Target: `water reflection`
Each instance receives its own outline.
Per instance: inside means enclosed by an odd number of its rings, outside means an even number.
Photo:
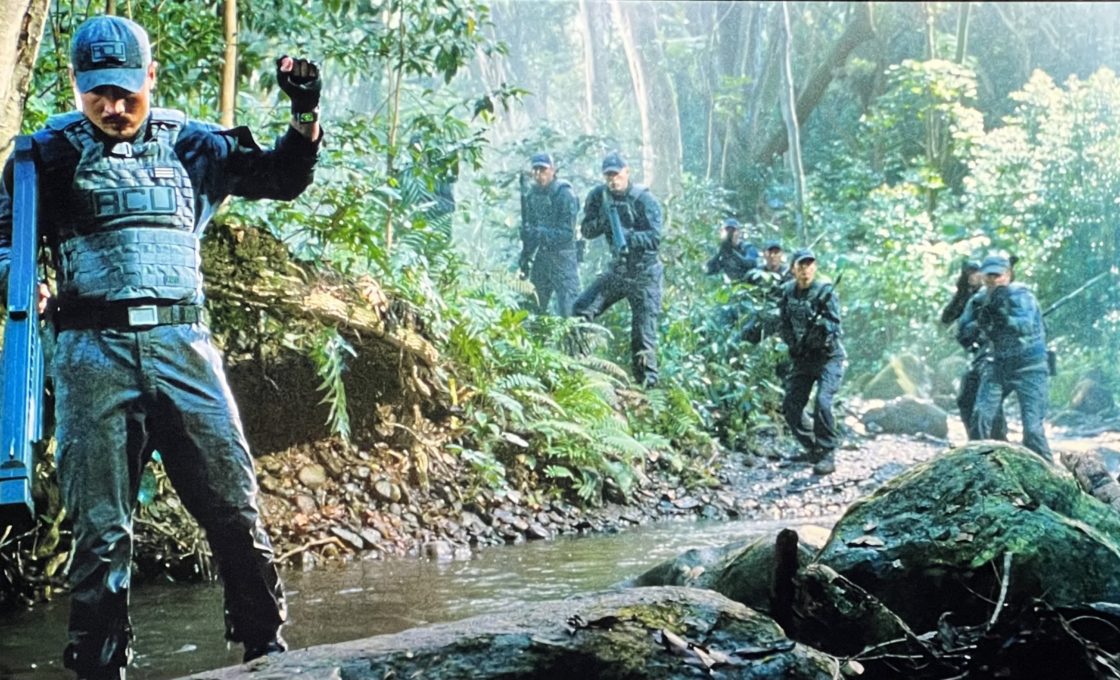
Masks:
[[[429,623],[455,620],[478,614],[607,588],[687,549],[720,545],[745,537],[772,532],[784,524],[749,522],[718,523],[676,522],[643,527],[618,534],[559,540],[484,550],[472,560],[444,563],[414,560],[364,561],[306,573],[284,573],[290,600],[290,622],[284,634],[294,648],[390,633]],[[229,649],[222,638],[221,588],[215,585],[152,585],[137,589],[133,597],[133,619],[137,633],[135,661],[129,673],[130,680],[160,680],[240,662],[240,645]],[[61,680],[71,678],[59,659],[65,640],[67,604],[61,600],[0,620],[0,680]]]

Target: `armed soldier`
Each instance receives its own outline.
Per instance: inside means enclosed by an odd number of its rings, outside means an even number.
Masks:
[[[785,419],[793,435],[805,450],[807,459],[814,463],[813,472],[818,475],[826,475],[835,471],[835,451],[841,440],[832,410],[833,400],[844,374],[846,353],[841,343],[840,306],[834,286],[815,281],[817,266],[815,255],[808,249],[799,249],[793,256],[793,280],[784,284],[779,304],[781,337],[789,349],[791,366],[785,382],[785,395],[782,407]],[[811,428],[804,412],[814,385],[816,390]]]
[[[783,295],[783,284],[793,279],[792,269],[786,265],[784,250],[780,241],[772,240],[766,242],[762,257],[763,264],[748,273],[747,282],[764,288],[765,293],[760,303],[752,312],[740,334],[740,338],[754,344],[761,342],[763,338],[777,334],[780,328],[779,303]]]
[[[1015,392],[1019,401],[1023,431],[1023,444],[1050,462],[1052,457],[1044,429],[1044,420],[1048,407],[1049,375],[1045,331],[1041,310],[1035,297],[1024,285],[1011,282],[1012,268],[1010,260],[1002,255],[988,255],[981,264],[985,287],[969,300],[958,323],[958,340],[966,347],[984,337],[990,344],[990,351],[982,368],[970,429],[979,440],[993,437],[996,418],[1008,393]]]
[[[531,157],[533,184],[527,191],[523,188],[521,236],[522,250],[519,259],[519,268],[531,281],[536,292],[536,307],[539,313],[546,313],[551,297],[555,293],[557,313],[561,316],[572,316],[572,307],[580,288],[575,227],[579,206],[570,183],[556,177],[554,158],[549,153],[538,153]]]
[[[57,459],[62,498],[74,530],[69,637],[63,663],[84,679],[122,678],[131,656],[132,632],[128,612],[134,510],[142,469],[157,448],[180,498],[206,532],[224,582],[226,639],[244,644],[246,660],[287,649],[279,631],[286,618],[285,598],[258,508],[256,476],[239,415],[204,317],[199,237],[220,203],[229,195],[293,200],[312,182],[321,134],[318,119],[321,79],[314,63],[285,56],[277,60],[277,81],[291,101],[291,124],[270,151],[259,148],[246,128],[226,130],[188,120],[181,112],[150,108],[157,68],[143,27],[120,17],[99,16],[82,23],[72,39],[70,77],[80,111],[53,117],[34,136],[43,195],[40,228],[51,250],[57,278],[57,342],[50,371],[56,388]],[[0,281],[7,285],[12,231],[12,176],[9,162],[0,191]]]
[[[979,439],[972,425],[972,416],[983,369],[988,360],[989,344],[982,334],[976,333],[965,347],[971,356],[969,367],[962,377],[956,402],[969,439]],[[983,287],[984,277],[981,272],[980,261],[968,260],[963,264],[956,283],[956,290],[954,296],[943,310],[940,321],[947,326],[960,318],[971,298]],[[1007,440],[1007,425],[1001,405],[993,422],[990,438],[1003,440]]]
[[[717,253],[707,262],[705,270],[708,275],[725,275],[732,281],[743,281],[751,271],[759,267],[760,255],[757,249],[751,244],[743,241],[742,227],[737,219],[729,217],[725,219],[720,229],[720,244]]]
[[[622,298],[628,299],[631,309],[631,355],[633,376],[642,386],[654,386],[658,379],[657,356],[657,339],[663,275],[659,254],[662,226],[662,211],[658,202],[646,187],[631,182],[628,164],[618,152],[611,152],[602,161],[603,184],[592,189],[587,195],[581,229],[584,238],[591,239],[605,235],[612,253],[611,265],[576,300],[573,313],[592,321]]]

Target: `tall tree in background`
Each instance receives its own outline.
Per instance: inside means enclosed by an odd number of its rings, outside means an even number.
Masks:
[[[237,88],[238,28],[238,17],[237,0],[225,0],[223,19],[225,47],[222,74],[220,108],[220,118],[222,126],[232,128],[235,122],[235,104]]]
[[[782,3],[782,75],[783,84],[780,102],[788,140],[788,165],[795,192],[795,224],[799,242],[805,247],[809,242],[804,218],[805,212],[804,184],[805,180],[801,151],[799,123],[795,114],[796,106],[792,68],[792,30],[790,24],[788,3]]]
[[[18,132],[22,120],[23,110],[30,88],[32,71],[38,52],[49,7],[49,0],[1,0],[0,5],[0,157],[7,156],[12,139]]]
[[[633,94],[641,123],[643,154],[643,181],[651,186],[655,192],[664,195],[671,195],[679,189],[682,160],[682,147],[679,115],[675,92],[669,77],[657,31],[656,18],[657,14],[634,4],[612,0],[612,13],[622,42],[633,84]]]

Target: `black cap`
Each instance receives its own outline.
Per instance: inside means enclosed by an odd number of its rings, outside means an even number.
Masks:
[[[961,270],[962,273],[969,273],[976,272],[980,271],[981,267],[981,263],[977,260],[970,259],[965,261],[962,265]]]
[[[783,251],[784,249],[780,240],[773,239],[766,242],[763,249],[764,251],[775,250]]]
[[[530,160],[532,168],[545,167],[554,167],[555,165],[553,157],[548,153],[542,152],[533,155]]]
[[[817,260],[812,250],[808,248],[800,248],[794,252],[792,259],[794,265],[806,260]]]
[[[607,154],[602,161],[602,173],[616,173],[628,166],[627,162],[619,152],[615,151]]]

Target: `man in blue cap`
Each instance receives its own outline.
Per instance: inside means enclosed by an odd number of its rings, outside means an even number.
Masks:
[[[962,422],[970,439],[978,439],[977,434],[972,426],[972,417],[983,370],[988,362],[989,342],[978,332],[965,348],[971,356],[970,366],[961,378],[958,396],[956,401]],[[953,297],[943,310],[940,321],[947,325],[957,321],[963,313],[969,300],[983,287],[984,277],[981,271],[981,263],[976,260],[966,260],[962,265],[956,283],[956,289]],[[989,438],[1007,440],[1007,427],[1002,405],[996,415]]]
[[[840,444],[840,434],[831,408],[844,374],[846,353],[841,342],[840,305],[833,285],[815,281],[817,265],[814,253],[805,247],[793,253],[793,279],[783,285],[780,303],[780,334],[789,351],[791,366],[785,381],[785,395],[782,406],[784,418],[793,435],[805,450],[807,459],[814,464],[813,474],[826,475],[835,471],[835,450]],[[805,409],[815,384],[816,390],[811,426],[806,418]]]
[[[978,342],[988,342],[989,349],[980,372],[980,379],[970,425],[970,435],[978,439],[993,439],[995,425],[1004,400],[1013,391],[1019,400],[1023,433],[1023,445],[1048,461],[1053,461],[1045,432],[1044,421],[1048,407],[1049,376],[1045,332],[1041,309],[1034,295],[1022,284],[1012,282],[1012,263],[1004,254],[991,254],[982,261],[980,270],[984,277],[984,287],[969,300],[958,322],[958,341],[967,348]]]
[[[628,164],[619,152],[606,154],[601,167],[605,183],[592,189],[587,195],[581,229],[584,238],[591,239],[605,235],[613,256],[610,266],[579,296],[574,305],[574,315],[593,320],[622,298],[628,299],[631,309],[631,356],[633,376],[642,386],[654,386],[658,378],[657,346],[663,272],[659,256],[662,227],[662,211],[660,205],[647,187],[631,182]],[[619,229],[612,228],[616,219]]]
[[[522,273],[528,275],[536,293],[536,310],[546,314],[551,297],[555,294],[557,314],[571,317],[573,304],[579,292],[579,277],[575,226],[579,208],[578,201],[569,182],[557,178],[555,162],[550,153],[537,153],[531,157],[533,184],[527,191],[523,189],[521,235],[522,245],[519,267]]]
[[[120,679],[131,657],[132,632],[128,612],[133,531],[132,514],[143,467],[157,449],[182,502],[205,530],[224,583],[226,638],[244,644],[246,660],[286,649],[279,631],[286,618],[285,599],[257,502],[258,486],[242,425],[204,316],[198,239],[226,196],[293,200],[312,182],[321,134],[318,121],[321,80],[315,63],[285,56],[277,60],[278,84],[291,101],[291,125],[271,150],[261,150],[246,127],[228,130],[188,120],[181,112],[150,107],[157,70],[144,29],[123,17],[99,16],[83,22],[72,38],[70,76],[80,111],[54,116],[33,136],[42,197],[39,226],[53,256],[57,291],[52,301],[58,340],[49,371],[54,383],[58,474],[64,506],[73,525],[69,638],[63,663],[87,680]],[[10,160],[0,183],[0,286],[6,289],[11,255],[13,175]]]
[[[719,229],[720,243],[717,253],[707,262],[705,272],[709,275],[725,274],[731,281],[743,281],[751,271],[759,267],[760,259],[760,254],[755,246],[743,240],[743,229],[738,220],[732,217],[727,217]]]

